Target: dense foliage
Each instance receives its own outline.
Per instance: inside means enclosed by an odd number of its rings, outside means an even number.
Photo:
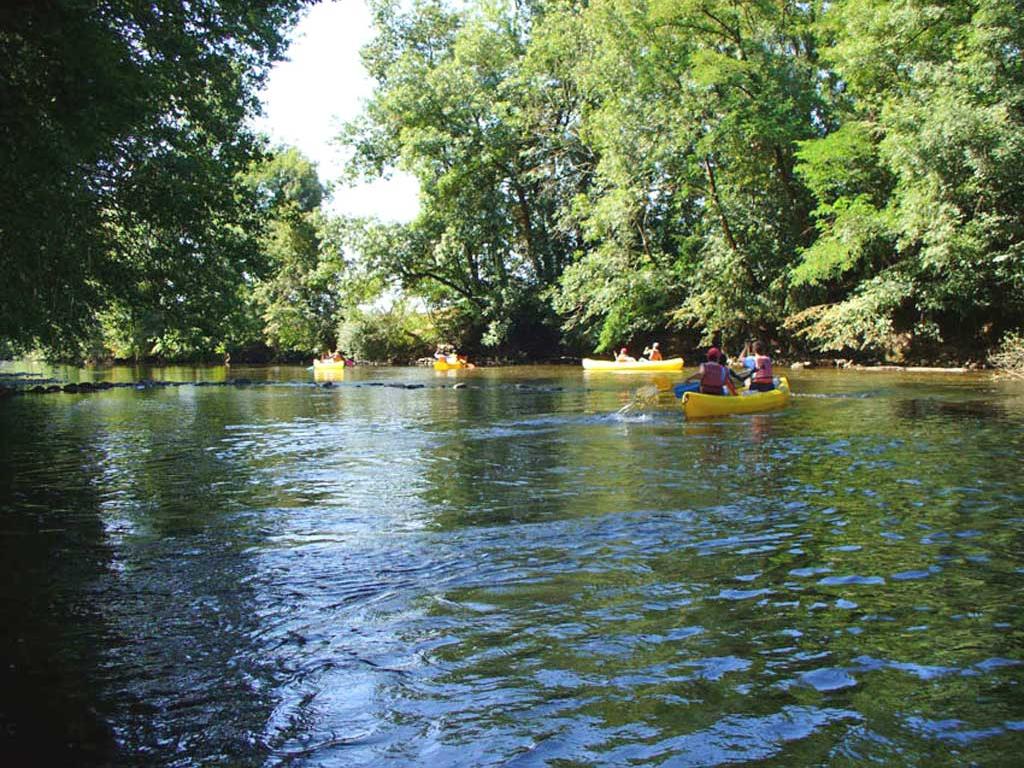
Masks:
[[[244,127],[267,71],[303,1],[53,1],[8,4],[0,12],[0,107],[3,113],[0,216],[0,342],[61,352],[174,357],[240,350],[281,357],[341,347],[362,356],[396,360],[424,353],[440,339],[477,353],[544,358],[565,350],[589,352],[675,335],[674,346],[764,338],[776,349],[895,358],[994,348],[1024,325],[1024,9],[1017,0],[371,0],[377,34],[362,55],[377,88],[360,118],[345,128],[352,180],[375,178],[400,167],[416,176],[422,193],[420,215],[406,225],[344,219],[326,214],[316,168],[294,150],[268,148]]]
[[[262,225],[245,187],[236,181],[259,149],[244,120],[258,107],[258,91],[271,63],[283,54],[285,35],[303,0],[191,0],[20,1],[0,6],[0,219],[0,339],[72,353],[105,329],[128,349],[148,342],[195,347],[217,344],[232,333],[231,320],[246,297],[245,280],[266,270],[263,251],[252,242]]]
[[[563,341],[605,350],[643,334],[680,330],[728,344],[754,335],[810,349],[898,356],[943,343],[990,345],[1024,318],[1024,86],[1022,4],[1008,0],[845,0],[805,3],[757,0],[549,0],[449,3],[438,0],[372,0],[379,35],[363,54],[379,89],[363,115],[346,133],[356,150],[353,172],[373,176],[397,165],[415,174],[422,188],[422,215],[408,226],[393,228],[380,267],[403,287],[463,317],[463,341],[519,347],[513,330],[560,327]]]
[[[1010,332],[1004,337],[1000,345],[990,356],[989,361],[993,366],[1010,375],[1019,378],[1024,378],[1024,335],[1019,332]]]

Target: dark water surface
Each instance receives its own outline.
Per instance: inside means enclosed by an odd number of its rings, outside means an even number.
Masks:
[[[28,395],[0,402],[0,688],[0,757],[5,765],[242,766],[1019,765],[1024,747],[1024,388],[982,377],[799,372],[790,377],[798,397],[785,412],[687,424],[668,388],[682,377],[586,376],[575,368],[497,369],[441,374],[419,369],[354,369],[332,389],[314,389],[302,368],[232,370],[274,385],[115,390],[85,395]],[[60,377],[224,379],[223,368],[57,372]],[[616,413],[652,383],[664,388],[657,400]],[[369,385],[389,382],[423,382],[422,390]]]

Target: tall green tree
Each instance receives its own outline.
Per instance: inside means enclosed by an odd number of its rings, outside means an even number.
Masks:
[[[262,321],[262,334],[267,344],[277,352],[311,353],[334,348],[337,316],[343,304],[345,263],[342,247],[331,231],[333,223],[321,210],[325,193],[315,166],[295,148],[277,151],[269,160],[258,163],[245,178],[245,184],[254,192],[261,215],[268,222],[258,246],[269,263],[266,277],[254,280],[252,297],[255,311]]]
[[[674,325],[730,345],[753,335],[821,350],[860,350],[875,354],[906,354],[914,341],[992,342],[1003,331],[1020,326],[1024,315],[1022,79],[1020,3],[1012,0],[820,0],[540,0],[517,3],[373,2],[379,33],[363,55],[379,88],[362,121],[350,129],[355,172],[376,176],[397,165],[417,175],[423,194],[422,216],[409,226],[369,225],[362,239],[372,264],[485,339],[519,344],[516,327],[559,319],[568,338],[601,350]]]
[[[509,341],[520,348],[553,315],[539,295],[559,277],[572,249],[575,233],[562,227],[558,218],[565,185],[576,182],[558,169],[559,158],[579,147],[564,126],[573,104],[563,102],[552,105],[546,82],[526,64],[527,47],[540,4],[494,3],[457,11],[436,0],[421,0],[402,13],[400,2],[384,0],[372,3],[379,35],[364,51],[364,61],[379,86],[362,121],[350,127],[347,138],[355,145],[354,171],[375,174],[395,165],[415,174],[421,189],[421,215],[399,235],[401,243],[380,266],[396,276],[403,288],[423,295],[436,306],[454,309],[463,320],[466,336],[495,346]]]
[[[593,248],[566,274],[560,305],[578,307],[576,317],[601,323],[601,346],[608,347],[614,336],[674,320],[701,329],[708,338],[720,333],[733,338],[755,331],[770,333],[781,320],[787,292],[787,268],[794,249],[810,241],[810,196],[794,173],[796,141],[819,135],[830,121],[819,81],[816,46],[810,29],[818,9],[814,3],[698,0],[595,0],[578,12],[590,44],[576,67],[580,85],[593,107],[584,114],[584,136],[600,157],[597,183],[576,211],[584,217]]]
[[[1021,4],[1010,0],[866,2],[844,0],[831,4],[819,25],[829,44],[823,55],[844,85],[839,99],[844,125],[837,133],[803,145],[799,172],[816,193],[819,236],[793,269],[794,282],[816,289],[819,302],[790,319],[791,326],[820,348],[907,351],[913,340],[992,343],[999,331],[1024,323],[1024,48]]]
[[[0,238],[0,337],[61,351],[76,346],[95,326],[100,313],[113,307],[132,315],[158,315],[164,327],[214,336],[238,303],[242,277],[263,269],[249,236],[260,224],[251,217],[252,204],[234,180],[252,159],[257,145],[243,123],[258,107],[257,93],[271,63],[283,54],[285,32],[294,21],[303,0],[273,0],[256,4],[237,0],[150,0],[38,1],[5,3],[0,10]]]

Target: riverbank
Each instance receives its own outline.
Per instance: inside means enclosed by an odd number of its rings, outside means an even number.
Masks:
[[[881,364],[869,365],[851,363],[847,361],[836,361],[833,365],[823,364],[816,364],[800,361],[787,364],[789,368],[795,370],[818,368],[830,368],[868,372],[896,372],[949,374],[974,372],[995,371],[996,369],[979,365],[951,366],[952,367]],[[778,367],[787,367],[786,363],[780,363]]]

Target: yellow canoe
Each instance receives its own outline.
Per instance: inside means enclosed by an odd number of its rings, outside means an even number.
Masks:
[[[435,360],[433,366],[435,370],[441,371],[465,369],[471,367],[471,364],[460,361],[453,363],[443,360]]]
[[[657,361],[652,361],[641,359],[634,362],[618,362],[607,360],[584,358],[581,363],[586,371],[641,372],[678,371],[683,370],[684,362],[682,358],[674,358]]]
[[[789,402],[791,395],[788,379],[781,376],[778,386],[773,390],[766,392],[755,392],[745,393],[738,396],[719,396],[690,392],[684,393],[681,402],[687,419],[712,417],[734,414],[747,414],[785,407]]]
[[[336,361],[332,359],[325,360],[319,359],[313,359],[313,365],[314,369],[337,370],[339,369],[343,370],[346,366],[345,360]]]

